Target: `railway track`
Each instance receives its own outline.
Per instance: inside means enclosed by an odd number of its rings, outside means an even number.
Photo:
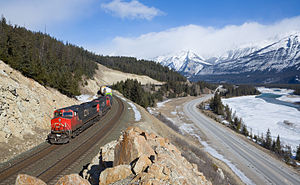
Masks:
[[[8,163],[0,170],[0,185],[14,184],[16,178],[18,174],[22,173],[37,177],[41,179],[48,184],[54,184],[60,177],[64,175],[68,172],[68,168],[73,164],[79,163],[78,161],[85,157],[92,150],[96,143],[107,136],[119,119],[123,113],[124,106],[121,100],[115,97],[114,98],[114,103],[110,111],[97,122],[74,139],[70,141],[70,143],[63,145],[51,145],[47,143],[42,143],[43,146],[31,152],[25,156]]]

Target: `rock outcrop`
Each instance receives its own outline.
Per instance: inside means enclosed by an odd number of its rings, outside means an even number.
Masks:
[[[57,185],[82,185],[97,184],[101,185],[114,184],[128,184],[163,185],[172,184],[179,185],[186,184],[211,185],[211,182],[207,180],[203,174],[199,172],[196,164],[191,164],[182,156],[180,151],[166,139],[152,133],[149,134],[137,127],[129,127],[120,137],[118,141],[113,141],[100,148],[100,152],[83,171],[83,178],[76,174],[67,175],[60,178],[56,184]],[[23,174],[19,174],[16,180],[16,185],[30,185],[47,184],[39,179]]]
[[[43,181],[37,178],[33,177],[29,175],[23,174],[19,174],[16,179],[16,181],[15,185],[45,185],[47,184]]]
[[[66,96],[51,88],[46,88],[30,78],[25,77],[19,72],[13,69],[2,61],[0,61],[0,162],[4,162],[8,157],[12,157],[44,141],[45,141],[47,135],[50,131],[50,121],[53,116],[54,109],[80,103],[77,100],[69,98]]]
[[[71,175],[66,175],[60,178],[55,185],[90,185],[89,181],[88,181],[77,174],[69,174]],[[35,177],[29,175],[23,174],[19,174],[17,177],[15,184],[16,185],[47,185],[45,182]]]
[[[136,184],[211,184],[203,175],[197,168],[197,165],[189,163],[181,154],[179,150],[166,139],[152,133],[148,134],[137,127],[129,127],[118,140],[101,147],[99,154],[95,157],[88,167],[88,168],[83,171],[83,177],[89,180],[93,184],[129,183]]]
[[[66,175],[60,178],[56,184],[57,185],[90,185],[90,184],[87,180],[82,178],[82,177],[77,174],[69,174],[71,175]]]

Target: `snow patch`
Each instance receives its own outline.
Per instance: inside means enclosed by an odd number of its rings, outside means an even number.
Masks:
[[[191,124],[187,124],[185,123],[179,127],[180,130],[185,132],[189,134],[193,133],[194,131],[194,126]]]
[[[127,102],[132,108],[134,112],[135,116],[135,121],[140,121],[141,119],[141,115],[137,108],[133,103],[129,102]]]
[[[275,98],[281,101],[283,101],[293,103],[300,102],[300,96],[296,95],[284,95],[278,98]]]
[[[157,103],[157,108],[160,108],[164,106],[164,104],[172,100],[168,99],[167,100],[160,102]]]
[[[242,172],[230,161],[220,154],[213,148],[211,147],[204,141],[199,140],[204,147],[206,151],[214,157],[226,163],[233,171],[245,184],[248,184],[251,185],[255,183],[253,182]]]
[[[295,91],[294,90],[288,89],[274,88],[258,87],[257,86],[257,90],[261,92],[262,93],[270,93],[278,95],[286,95],[291,94]]]
[[[132,109],[134,111],[135,117],[135,121],[140,121],[141,119],[141,114],[137,108],[133,103],[128,101],[123,97],[116,95],[117,97],[123,100],[123,101],[128,103],[131,107],[132,108],[128,108],[129,110]]]
[[[83,103],[90,101],[97,98],[97,97],[95,94],[94,96],[87,94],[81,94],[83,95],[75,96],[77,100]]]
[[[194,126],[191,124],[184,124],[178,128],[182,129],[181,130],[197,138],[199,142],[203,145],[206,152],[207,152],[214,157],[226,163],[232,170],[245,184],[249,184],[250,185],[254,184],[246,175],[237,168],[234,164],[219,153],[207,143],[201,139],[199,135],[196,134],[194,130]]]

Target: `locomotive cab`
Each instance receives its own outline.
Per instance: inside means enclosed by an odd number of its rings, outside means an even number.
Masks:
[[[67,143],[72,135],[72,131],[74,126],[78,125],[79,120],[78,119],[78,115],[76,111],[77,110],[74,110],[66,108],[67,109],[63,109],[55,110],[54,112],[54,116],[52,120],[51,121],[51,132],[48,136],[48,140],[52,143]]]

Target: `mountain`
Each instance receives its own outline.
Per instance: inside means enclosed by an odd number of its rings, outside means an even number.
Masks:
[[[202,59],[203,63],[212,64],[210,65],[203,65],[202,63],[195,67],[199,72],[190,70],[192,76],[189,75],[189,79],[193,81],[199,80],[203,80],[215,82],[245,83],[299,83],[298,78],[300,71],[300,33],[295,33],[273,42],[264,42],[265,44],[250,45],[247,47],[241,47],[227,52],[223,55],[219,57],[215,57],[208,59]],[[160,64],[171,63],[170,57],[168,61],[160,60]],[[180,68],[176,71],[183,72]],[[184,63],[185,63],[185,60],[180,60]],[[178,60],[177,63],[181,63]]]
[[[201,57],[194,53],[190,51],[182,51],[177,53],[169,55],[161,56],[154,59],[157,62],[165,66],[168,66],[169,68],[179,72],[187,76],[188,76],[199,73],[204,67],[213,65],[211,63],[207,62]]]

